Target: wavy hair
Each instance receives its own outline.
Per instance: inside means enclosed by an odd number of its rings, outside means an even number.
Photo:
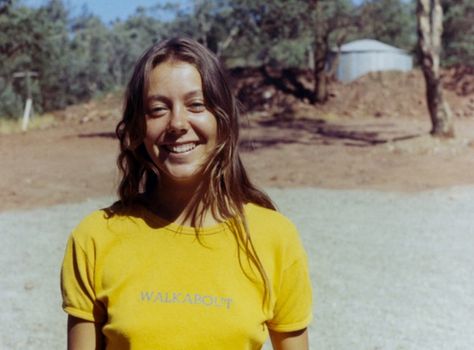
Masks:
[[[145,196],[156,191],[160,178],[160,172],[149,156],[143,143],[146,132],[145,116],[147,111],[146,97],[149,87],[150,72],[159,64],[169,61],[185,62],[194,66],[200,72],[205,106],[215,116],[217,123],[217,145],[203,169],[203,180],[191,201],[192,212],[189,214],[197,235],[205,213],[211,211],[214,217],[228,220],[239,246],[239,263],[241,247],[251,265],[256,267],[264,284],[264,305],[269,295],[268,280],[261,262],[254,247],[244,214],[244,204],[253,203],[267,208],[276,209],[268,196],[252,184],[246,172],[239,155],[239,121],[240,113],[238,103],[231,91],[224,69],[215,55],[196,41],[185,38],[173,38],[151,46],[139,59],[136,64],[125,94],[123,116],[115,131],[120,142],[120,153],[117,161],[122,177],[118,190],[119,200],[116,204],[125,209],[133,206]]]

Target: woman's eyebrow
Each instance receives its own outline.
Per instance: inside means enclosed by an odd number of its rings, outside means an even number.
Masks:
[[[202,90],[192,90],[194,91],[187,92],[184,96],[187,100],[187,98],[196,97],[203,97],[203,95]]]
[[[169,102],[172,100],[171,99],[164,95],[156,94],[152,95],[149,95],[147,98],[148,101],[156,101]],[[184,94],[184,99],[188,99],[194,97],[203,97],[203,95],[202,90],[193,90]]]
[[[150,95],[147,97],[147,101],[149,102],[153,101],[157,101],[166,102],[164,103],[170,102],[170,99],[163,95],[156,94],[154,95]]]

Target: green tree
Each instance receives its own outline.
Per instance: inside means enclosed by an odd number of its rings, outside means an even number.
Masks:
[[[229,0],[194,0],[189,2],[186,6],[167,6],[168,11],[171,11],[174,15],[174,20],[166,25],[167,32],[176,35],[183,35],[193,38],[207,47],[225,60],[230,57],[228,48],[233,42],[242,28],[242,22],[239,17],[239,12],[234,8]]]
[[[110,77],[114,86],[120,86],[126,83],[133,68],[134,63],[147,47],[158,41],[162,40],[166,35],[168,30],[164,24],[155,18],[144,8],[138,8],[136,12],[125,21],[115,21],[112,26],[109,32],[108,37],[111,52],[108,58],[108,66]]]
[[[445,14],[444,19],[444,28],[442,40],[443,42],[443,60],[445,65],[460,64],[474,66],[474,27],[473,23],[474,13],[474,2],[471,0],[443,0],[441,3]]]
[[[327,72],[327,61],[329,53],[333,46],[339,45],[350,32],[354,24],[354,6],[350,0],[312,0],[308,1],[298,0],[277,0],[270,2],[258,0],[233,0],[233,7],[239,9],[243,13],[240,17],[246,20],[244,28],[240,39],[259,60],[261,64],[266,65],[276,62],[284,66],[289,64],[301,67],[310,67],[313,71],[314,87],[309,95],[304,93],[313,103],[323,103],[328,99],[327,85],[328,81]]]
[[[358,18],[357,22],[358,30],[355,31],[351,39],[368,38],[375,39],[406,50],[412,51],[416,44],[416,16],[414,3],[400,0],[366,0],[358,7]]]
[[[34,22],[38,32],[35,40],[39,45],[30,51],[31,68],[39,74],[38,79],[41,108],[48,110],[65,107],[68,103],[68,72],[71,65],[68,43],[68,19],[69,13],[62,0],[51,0],[35,11],[35,18]]]
[[[35,11],[27,7],[20,5],[18,1],[8,1],[2,3],[0,18],[0,62],[3,62],[0,66],[0,116],[14,116],[19,114],[21,110],[23,101],[26,96],[25,81],[18,79],[14,79],[13,74],[18,71],[32,70],[32,53],[40,49],[42,35],[40,27],[36,25],[35,18]],[[34,90],[36,98],[37,93]]]
[[[306,1],[296,0],[275,0],[270,2],[259,0],[231,0],[230,4],[234,13],[234,17],[238,19],[239,32],[231,48],[235,58],[240,59],[240,65],[267,65],[302,66],[307,63],[307,52],[310,39],[307,33],[308,24],[305,12],[308,5]]]
[[[323,103],[327,101],[328,97],[328,79],[326,66],[329,53],[334,45],[339,47],[347,38],[356,23],[356,17],[353,16],[354,10],[351,2],[344,0],[321,0],[313,1],[314,5],[311,9],[311,17],[315,27],[314,34],[313,48],[314,56],[314,88],[313,103]]]
[[[84,9],[82,14],[72,20],[71,35],[69,53],[71,59],[68,72],[68,88],[69,94],[73,96],[78,100],[84,100],[92,97],[99,92],[109,89],[112,85],[112,77],[108,74],[109,68],[108,59],[112,52],[108,36],[108,30],[99,18]]]

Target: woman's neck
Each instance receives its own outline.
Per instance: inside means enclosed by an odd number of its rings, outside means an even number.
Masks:
[[[213,216],[211,208],[202,209],[203,204],[200,196],[199,185],[193,184],[183,184],[185,183],[176,184],[170,183],[166,180],[161,182],[156,191],[149,197],[148,204],[149,208],[159,216],[168,221],[187,226],[194,226],[196,225],[201,227],[212,226],[220,222]],[[194,214],[198,214],[197,218]]]

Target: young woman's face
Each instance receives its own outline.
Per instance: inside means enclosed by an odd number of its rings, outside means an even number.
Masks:
[[[179,61],[166,61],[155,67],[151,72],[147,97],[146,134],[144,141],[145,146],[152,160],[160,171],[161,176],[175,183],[182,183],[200,181],[202,174],[202,168],[209,156],[215,149],[217,141],[217,124],[215,116],[206,108],[202,88],[202,81],[199,72],[193,65]]]

